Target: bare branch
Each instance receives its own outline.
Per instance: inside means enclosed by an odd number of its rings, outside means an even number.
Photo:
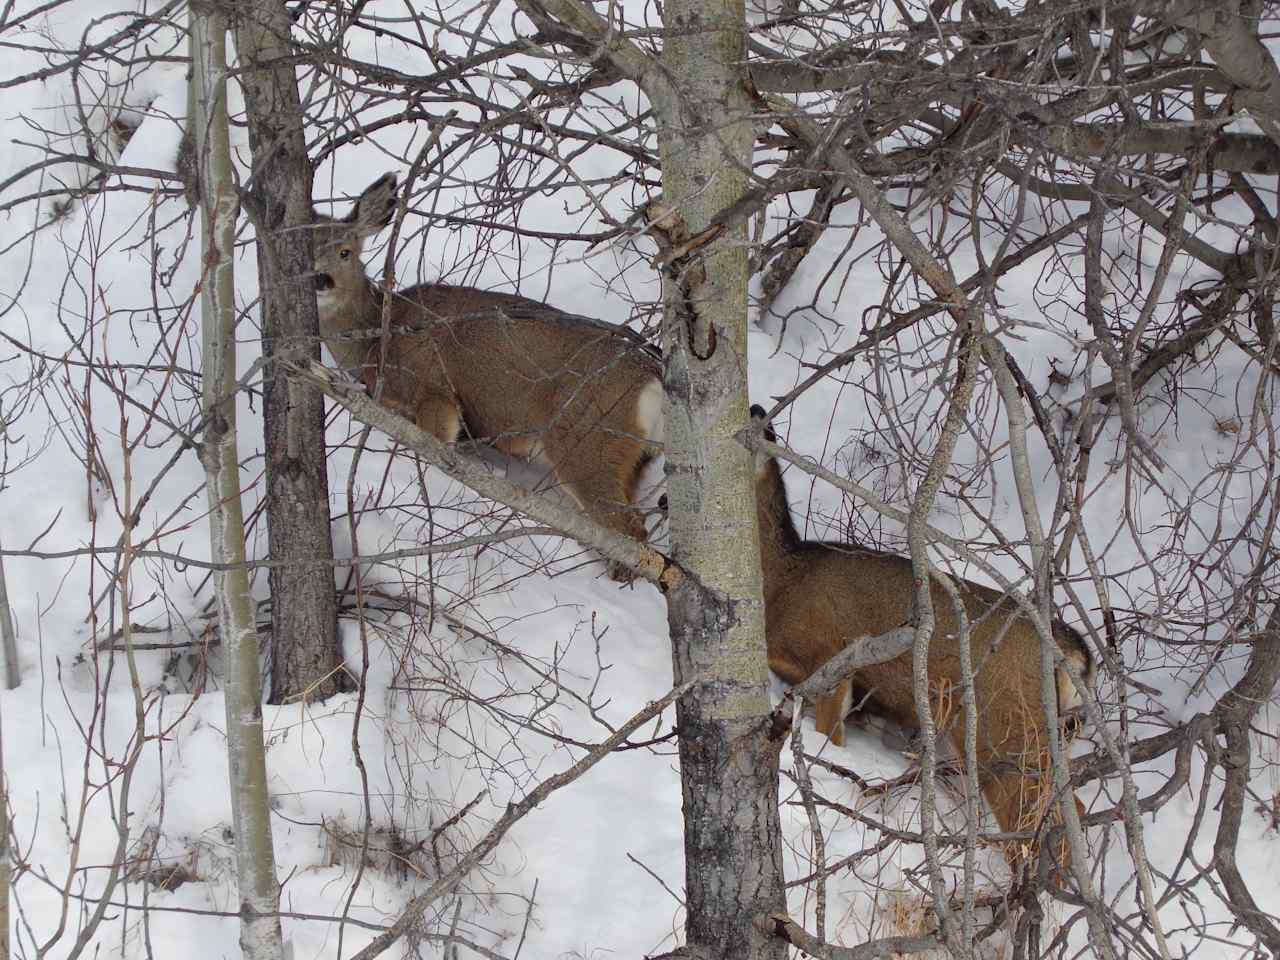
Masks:
[[[940,949],[943,945],[940,939],[935,936],[901,936],[884,938],[850,947],[833,946],[813,937],[787,915],[773,915],[762,921],[762,925],[773,935],[800,949],[807,955],[822,960],[888,960],[899,955],[921,953]]]
[[[494,849],[509,830],[556,791],[576,780],[623,744],[633,732],[656,717],[692,687],[692,683],[674,688],[660,699],[651,703],[620,727],[615,734],[602,742],[569,768],[543,781],[519,801],[509,804],[503,815],[490,831],[444,876],[433,882],[429,888],[413,898],[395,923],[354,956],[351,960],[371,960],[385,951],[404,935],[431,904],[454,888]]]
[[[317,388],[361,421],[379,429],[414,451],[448,475],[486,496],[541,521],[622,564],[666,591],[679,584],[686,575],[676,564],[653,548],[605,528],[589,519],[579,511],[565,507],[544,496],[523,489],[496,475],[477,460],[444,443],[394,412],[370,399],[360,386],[337,379],[332,371],[316,362],[305,367],[291,366],[294,373],[307,383]]]

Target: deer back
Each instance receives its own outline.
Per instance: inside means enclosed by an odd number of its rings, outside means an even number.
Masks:
[[[361,258],[365,241],[388,223],[396,206],[396,179],[389,174],[371,183],[342,220],[316,215],[315,282],[321,337],[338,363],[362,379],[378,400],[446,443],[465,437],[486,441],[508,454],[532,460],[548,468],[538,483],[558,486],[597,522],[618,533],[643,541],[648,536],[642,513],[635,508],[642,468],[659,450],[663,438],[661,369],[658,356],[630,331],[561,310],[518,295],[431,283],[387,293],[366,278]],[[628,581],[631,575],[624,565],[610,560],[609,573],[615,580]]]
[[[342,221],[317,216],[316,284],[322,338],[338,363],[372,386],[380,382],[382,401],[409,414],[430,400],[452,402],[461,410],[461,424],[470,436],[493,441],[510,452],[523,455],[548,449],[548,434],[563,448],[566,442],[581,448],[598,431],[602,439],[630,436],[643,442],[660,440],[660,367],[658,357],[630,330],[563,311],[520,295],[441,284],[424,284],[386,294],[366,278],[360,256],[365,240],[386,225],[395,209],[395,178],[387,175],[369,186]]]

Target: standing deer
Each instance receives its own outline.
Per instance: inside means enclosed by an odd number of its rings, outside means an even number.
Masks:
[[[506,454],[543,464],[595,522],[639,540],[647,538],[643,519],[632,506],[641,469],[660,449],[663,434],[660,362],[632,331],[562,312],[553,306],[515,295],[440,284],[425,284],[387,293],[367,278],[361,258],[364,242],[389,223],[396,205],[396,176],[387,173],[365,189],[345,218],[336,220],[316,214],[315,282],[321,338],[339,365],[356,373],[372,391],[381,380],[380,401],[446,443],[465,438],[487,441]],[[608,571],[615,580],[630,579],[624,569],[611,563]],[[381,335],[386,297],[390,333],[384,345]]]
[[[793,523],[778,462],[758,452],[755,461],[769,668],[789,684],[801,683],[857,636],[882,634],[909,621],[916,586],[909,558],[849,544],[802,541]],[[954,581],[969,620],[977,726],[978,782],[1003,832],[1034,830],[1045,812],[1052,793],[1046,716],[1041,703],[1040,635],[1005,594],[965,580]],[[861,668],[816,704],[816,728],[838,746],[844,743],[844,719],[855,702],[864,702],[867,710],[908,728],[918,728],[910,651],[889,662]],[[931,586],[936,625],[931,641],[927,671],[937,728],[949,731],[958,754],[964,755],[964,736],[957,615],[949,594],[935,581]],[[1093,658],[1079,633],[1055,618],[1052,635],[1066,657],[1091,687],[1096,676]],[[1056,668],[1057,705],[1061,718],[1075,717],[1082,701],[1066,670]],[[753,405],[752,420],[762,426],[766,411]],[[1023,852],[1016,847],[1007,850],[1010,862],[1020,861]],[[774,442],[774,433],[765,425],[764,437]]]

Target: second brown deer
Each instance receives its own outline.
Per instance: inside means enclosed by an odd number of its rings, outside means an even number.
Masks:
[[[507,454],[543,464],[588,515],[605,527],[643,541],[647,535],[643,518],[633,507],[641,469],[661,448],[663,433],[660,360],[633,331],[578,316],[518,295],[440,284],[423,284],[388,293],[367,278],[361,258],[365,241],[388,224],[396,207],[396,178],[389,173],[369,185],[342,220],[315,215],[315,283],[322,339],[339,365],[353,372],[373,390],[380,384],[379,400],[440,440],[481,439]],[[610,563],[613,579],[628,579],[627,572]],[[390,335],[382,342],[384,306]]]
[[[850,544],[804,541],[792,521],[780,468],[775,458],[758,452],[755,460],[769,667],[786,683],[801,683],[856,637],[880,635],[906,623],[910,617],[916,581],[909,558]],[[1040,635],[1007,594],[958,578],[953,582],[969,619],[977,729],[977,780],[1003,832],[1036,830],[1052,796],[1052,776],[1048,756],[1048,726],[1041,700]],[[816,702],[816,727],[837,745],[844,743],[844,720],[854,704],[907,728],[918,728],[911,652],[888,662],[858,669],[833,693]],[[932,709],[939,731],[948,733],[961,757],[964,749],[959,621],[951,597],[936,580],[931,585],[936,625],[930,645],[927,669]],[[1079,633],[1055,618],[1051,632],[1063,654],[1090,687],[1095,680],[1095,663]],[[1059,666],[1055,674],[1059,717],[1074,718],[1083,702],[1067,671]],[[775,440],[762,408],[752,406],[752,417],[769,441]],[[1016,845],[1005,849],[1010,862],[1018,862],[1026,851]]]

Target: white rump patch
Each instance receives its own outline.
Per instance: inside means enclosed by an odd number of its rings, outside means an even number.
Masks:
[[[1083,698],[1065,669],[1059,667],[1056,672],[1058,707],[1060,716],[1067,716],[1080,712],[1083,707]],[[1089,661],[1078,651],[1066,652],[1066,660],[1081,673],[1087,683],[1091,679],[1088,671]]]
[[[655,378],[646,383],[641,389],[637,400],[635,413],[638,432],[642,438],[656,444],[663,445],[665,434],[665,424],[663,414],[663,389],[661,381]]]

